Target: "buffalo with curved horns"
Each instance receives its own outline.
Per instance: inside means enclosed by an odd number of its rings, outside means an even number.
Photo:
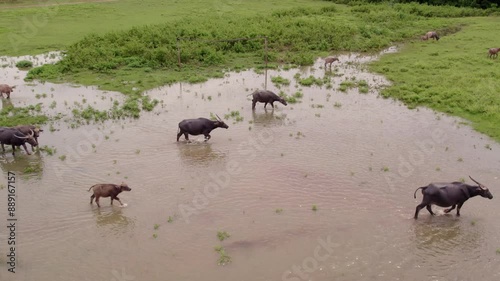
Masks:
[[[206,118],[190,119],[185,119],[179,123],[179,131],[177,135],[177,141],[179,141],[179,138],[184,134],[186,140],[189,141],[188,135],[198,135],[203,134],[205,137],[205,141],[207,141],[211,138],[210,133],[213,129],[218,128],[223,128],[228,129],[228,125],[225,124],[217,114],[218,120],[214,121]]]
[[[471,180],[478,184],[478,186],[466,184],[461,182],[441,183],[432,183],[426,186],[417,188],[414,193],[414,198],[416,198],[416,192],[420,189],[422,189],[423,198],[421,203],[416,208],[414,218],[417,219],[419,211],[423,208],[426,207],[430,214],[434,215],[431,206],[433,204],[442,207],[452,207],[444,210],[447,214],[457,207],[457,216],[460,216],[460,210],[465,201],[478,195],[483,196],[481,197],[492,199],[493,197],[488,188],[475,180],[469,176]]]
[[[27,154],[29,155],[32,154],[28,151],[25,143],[27,142],[33,146],[37,146],[38,144],[34,137],[34,133],[32,129],[28,134],[25,134],[19,130],[15,128],[0,128],[0,142],[3,152],[5,152],[4,144],[12,145],[12,154],[15,155],[15,146],[20,146],[22,145]]]

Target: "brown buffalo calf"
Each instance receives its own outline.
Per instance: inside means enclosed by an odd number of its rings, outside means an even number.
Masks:
[[[336,57],[329,57],[325,58],[324,68],[326,69],[327,64],[329,64],[330,69],[332,64],[332,63],[336,61],[339,61],[340,62],[338,58]]]
[[[0,84],[0,94],[3,99],[3,94],[7,94],[6,95],[8,99],[10,98],[10,94],[16,86],[13,86],[11,87],[6,84]]]
[[[123,191],[131,191],[131,189],[127,184],[123,183],[121,185],[111,184],[97,184],[90,187],[88,191],[90,191],[92,188],[94,193],[91,197],[90,204],[92,204],[94,197],[98,207],[100,207],[99,202],[99,198],[102,197],[111,197],[111,205],[113,205],[113,200],[118,200],[122,207],[124,205],[123,204],[119,198],[117,196]]]
[[[490,48],[488,52],[488,54],[490,58],[494,58],[498,57],[498,53],[500,50],[500,48]]]

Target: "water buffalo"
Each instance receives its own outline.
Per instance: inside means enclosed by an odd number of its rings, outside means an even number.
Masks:
[[[336,61],[338,61],[340,60],[336,57],[326,57],[325,59],[324,68],[326,69],[327,64],[329,64],[330,69],[332,64],[332,63]]]
[[[37,144],[35,145],[31,145],[32,151],[34,151],[34,146],[36,146],[38,145],[38,141],[39,133],[44,131],[38,127],[31,125],[19,125],[15,127],[15,128],[19,130],[26,135],[27,135],[32,131],[34,132],[34,136],[33,136]]]
[[[479,195],[486,198],[492,199],[493,197],[487,187],[481,184],[469,176],[471,180],[478,184],[478,186],[470,185],[461,182],[441,183],[432,183],[426,186],[417,188],[414,193],[414,198],[416,198],[416,192],[420,189],[422,189],[423,198],[421,203],[416,208],[414,218],[417,219],[419,211],[423,208],[426,207],[430,214],[434,215],[431,209],[431,205],[434,204],[443,207],[452,207],[444,210],[448,213],[457,207],[457,216],[460,216],[460,209],[466,200],[472,197]]]
[[[16,86],[13,86],[11,87],[6,84],[0,84],[0,94],[3,99],[3,94],[6,94],[8,100],[10,98],[10,94]]]
[[[90,205],[91,203],[92,205],[94,198],[98,207],[100,207],[99,202],[99,198],[102,197],[111,197],[111,205],[113,205],[113,200],[118,200],[122,207],[124,205],[123,204],[119,198],[117,196],[123,191],[131,191],[131,188],[125,183],[123,183],[119,185],[113,184],[97,184],[90,187],[88,191],[92,190],[93,188],[93,195],[91,195]]]
[[[498,57],[498,53],[500,50],[500,48],[491,48],[488,50],[488,54],[489,58],[493,58],[494,56],[494,58]]]
[[[434,40],[439,40],[440,38],[436,32],[434,31],[430,31],[425,34],[425,35],[420,38],[423,40],[427,40],[431,38],[436,39]]]
[[[277,101],[281,103],[286,106],[288,104],[285,100],[274,93],[270,91],[266,90],[256,90],[256,91],[252,93],[253,98],[252,103],[252,109],[255,109],[255,106],[257,102],[263,102],[265,103],[264,107],[265,109],[267,105],[269,102],[274,109],[274,107],[273,102]]]
[[[0,141],[2,148],[3,152],[5,152],[4,144],[11,145],[13,150],[11,154],[15,155],[15,146],[20,146],[22,145],[27,154],[30,155],[25,144],[27,142],[33,146],[37,146],[37,142],[34,137],[34,132],[31,130],[26,134],[15,128],[0,128]]]
[[[179,123],[179,132],[177,135],[177,142],[182,134],[184,134],[186,140],[189,141],[188,134],[193,135],[198,135],[203,134],[205,137],[205,141],[207,141],[211,138],[210,133],[213,129],[218,128],[223,128],[228,129],[228,125],[223,122],[217,114],[218,120],[214,121],[210,120],[206,118],[190,119],[185,119]]]

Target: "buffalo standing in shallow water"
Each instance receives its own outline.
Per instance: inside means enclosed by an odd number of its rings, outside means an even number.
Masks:
[[[99,200],[100,197],[111,197],[111,205],[113,205],[113,200],[118,200],[122,207],[124,205],[123,204],[119,198],[117,196],[123,191],[131,191],[131,188],[125,183],[120,184],[122,185],[110,184],[97,184],[90,187],[88,191],[90,191],[92,188],[94,193],[91,197],[90,204],[92,204],[95,197],[95,200],[98,207],[100,207]]]
[[[6,84],[0,84],[0,94],[3,99],[3,94],[6,94],[8,100],[10,98],[10,94],[16,86],[13,86],[11,87]]]
[[[32,154],[28,151],[25,143],[27,142],[33,146],[37,146],[38,144],[34,137],[34,133],[31,129],[28,134],[23,133],[23,132],[16,128],[0,128],[0,141],[3,152],[5,152],[4,144],[12,145],[12,153],[15,157],[15,146],[22,146],[28,155]]]
[[[265,109],[267,105],[269,102],[274,109],[274,107],[273,102],[277,101],[281,103],[286,106],[288,104],[285,100],[274,93],[270,91],[266,90],[258,90],[253,93],[252,94],[253,98],[252,103],[252,109],[255,109],[255,106],[257,102],[265,103],[264,107]]]
[[[179,141],[179,138],[184,134],[186,140],[189,141],[188,135],[198,135],[203,134],[205,137],[205,141],[207,141],[211,138],[210,133],[213,129],[218,128],[223,128],[228,129],[228,125],[223,122],[217,114],[218,120],[214,121],[210,120],[206,118],[190,119],[185,119],[179,123],[179,132],[177,135],[177,141]]]
[[[30,132],[34,132],[34,134],[33,136],[36,142],[36,145],[31,144],[32,152],[34,151],[34,146],[36,146],[38,145],[38,141],[39,133],[42,132],[43,132],[43,130],[35,126],[31,125],[20,125],[13,128],[17,129],[26,135],[30,134]]]
[[[461,182],[443,183],[432,183],[426,186],[417,188],[414,194],[414,198],[416,198],[416,192],[420,189],[422,189],[423,198],[421,203],[416,208],[414,218],[417,219],[419,211],[423,208],[426,207],[430,214],[434,215],[430,206],[433,204],[443,207],[452,207],[444,210],[447,214],[457,207],[457,216],[460,216],[460,209],[464,203],[466,201],[470,198],[479,195],[486,198],[492,199],[493,197],[486,186],[479,183],[469,176],[471,180],[478,184],[478,186],[469,185]]]
[[[330,69],[332,64],[332,63],[336,61],[339,61],[340,62],[338,58],[336,57],[329,57],[325,58],[324,68],[326,69],[327,64],[329,64]]]

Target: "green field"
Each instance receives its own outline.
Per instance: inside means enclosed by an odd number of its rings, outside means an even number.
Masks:
[[[0,36],[7,39],[7,44],[0,45],[0,55],[36,54],[50,50],[66,50],[66,56],[60,63],[31,70],[28,79],[39,79],[57,82],[73,82],[88,85],[98,85],[101,89],[121,91],[128,96],[127,103],[120,108],[115,108],[118,116],[138,116],[140,110],[154,106],[148,99],[141,98],[141,92],[154,87],[179,81],[200,82],[212,77],[221,77],[223,69],[239,70],[252,67],[262,70],[265,55],[263,40],[213,43],[190,41],[181,41],[183,68],[177,66],[177,37],[185,37],[207,40],[263,36],[269,37],[268,56],[271,68],[281,64],[304,65],[311,64],[316,57],[343,51],[376,51],[394,44],[402,45],[401,52],[385,56],[370,66],[372,70],[386,75],[395,85],[381,92],[385,96],[400,99],[411,107],[422,105],[471,120],[476,129],[500,141],[500,133],[495,127],[500,121],[497,60],[486,59],[487,49],[496,45],[494,34],[499,22],[499,17],[484,15],[493,14],[491,10],[476,10],[468,8],[438,7],[414,4],[365,4],[350,6],[338,5],[328,1],[311,0],[263,1],[160,1],[156,0],[136,1],[125,0],[112,2],[56,5],[57,6],[12,8],[12,4],[4,9],[0,22]],[[420,41],[418,37],[429,30],[437,30],[442,36],[441,41]],[[26,1],[17,5],[29,5],[34,2]],[[47,0],[44,5],[59,4]]]

